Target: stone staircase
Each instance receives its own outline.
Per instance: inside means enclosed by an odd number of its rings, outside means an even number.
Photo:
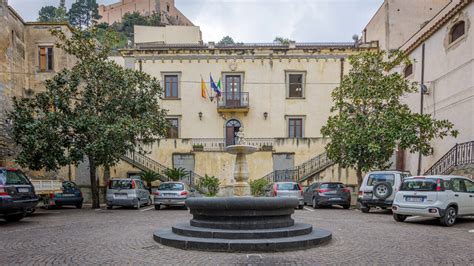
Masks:
[[[172,181],[166,176],[165,171],[171,169],[156,161],[143,154],[135,152],[128,152],[121,157],[122,160],[134,166],[143,171],[153,171],[159,174],[159,180],[162,182]],[[198,187],[199,182],[203,177],[199,175],[192,171],[188,171],[184,177],[180,181],[185,183],[189,185],[190,187],[195,189],[203,194],[203,190]]]
[[[458,144],[457,144],[452,148],[444,155],[423,174],[426,175],[434,175],[451,174],[457,170],[461,170],[461,172],[457,171],[456,175],[457,174],[462,175],[474,175],[474,141],[470,141]]]
[[[326,152],[319,154],[307,161],[295,167],[289,169],[283,170],[276,170],[261,178],[266,179],[271,183],[275,182],[288,181],[302,182],[310,178],[323,171],[329,167],[335,164],[327,156]]]

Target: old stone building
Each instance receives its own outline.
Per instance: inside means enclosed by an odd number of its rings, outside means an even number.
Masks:
[[[25,22],[9,5],[7,0],[0,0],[0,112],[0,165],[11,165],[14,153],[15,152],[11,142],[6,136],[6,132],[8,125],[5,114],[11,107],[11,97],[31,97],[37,92],[44,90],[44,81],[51,78],[57,72],[65,68],[70,68],[74,63],[74,58],[67,55],[60,49],[54,47],[55,39],[49,32],[51,28],[60,29],[67,33],[70,32],[68,24],[54,23]]]
[[[139,12],[141,14],[147,16],[155,12],[160,14],[162,24],[167,25],[180,25],[191,26],[194,24],[176,8],[174,0],[121,0],[120,2],[109,5],[99,5],[99,15],[103,17],[99,21],[99,23],[104,22],[112,25],[115,22],[121,22],[123,15],[127,13]]]
[[[208,174],[219,177],[224,186],[228,183],[233,171],[234,156],[225,152],[225,147],[234,144],[236,133],[244,129],[247,142],[260,148],[257,153],[248,156],[250,178],[255,179],[270,175],[290,175],[304,182],[312,180],[331,180],[356,185],[355,173],[328,162],[324,152],[325,144],[329,141],[321,135],[320,130],[328,118],[332,104],[331,93],[350,66],[345,59],[350,55],[369,49],[377,49],[375,43],[362,44],[358,46],[354,43],[254,43],[219,46],[212,42],[204,44],[196,30],[191,27],[178,27],[167,29],[163,27],[135,27],[135,48],[121,50],[121,56],[113,59],[126,67],[141,70],[161,80],[165,93],[161,102],[163,108],[168,109],[168,120],[172,125],[166,138],[160,139],[148,148],[150,155],[129,154],[118,166],[111,169],[111,176],[122,177],[133,175],[142,170],[144,160],[156,167],[181,167],[200,175]],[[210,90],[210,74],[216,84],[220,82],[221,96]],[[171,39],[150,40],[155,36],[164,36],[159,32],[167,32]],[[207,88],[206,97],[202,97],[202,80]],[[189,36],[178,43],[174,36]],[[182,34],[194,30],[195,34]]]

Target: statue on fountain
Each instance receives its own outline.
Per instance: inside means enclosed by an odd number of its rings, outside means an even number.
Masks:
[[[235,133],[236,139],[236,144],[240,145],[244,145],[246,144],[245,139],[244,127],[242,125],[239,129],[239,131]]]

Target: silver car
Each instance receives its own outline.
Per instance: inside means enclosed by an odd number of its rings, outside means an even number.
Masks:
[[[110,180],[108,185],[106,198],[107,202],[107,209],[112,209],[113,206],[123,206],[134,207],[138,209],[142,206],[150,205],[151,203],[150,193],[146,188],[142,180],[133,178],[125,178],[123,179],[114,179]]]
[[[304,205],[304,201],[303,192],[301,185],[296,182],[276,182],[270,186],[267,190],[266,196],[275,197],[294,197],[298,198],[298,207],[299,209],[303,209]]]
[[[161,210],[161,205],[168,206],[185,206],[185,202],[188,197],[195,197],[195,190],[188,187],[188,185],[182,182],[163,182],[154,193],[154,204],[156,210]]]

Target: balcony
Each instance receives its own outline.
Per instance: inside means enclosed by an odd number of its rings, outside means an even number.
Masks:
[[[247,113],[249,110],[249,93],[247,92],[223,92],[221,96],[221,97],[218,98],[217,105],[217,110],[219,113],[230,112],[228,113],[236,112],[240,112]]]

